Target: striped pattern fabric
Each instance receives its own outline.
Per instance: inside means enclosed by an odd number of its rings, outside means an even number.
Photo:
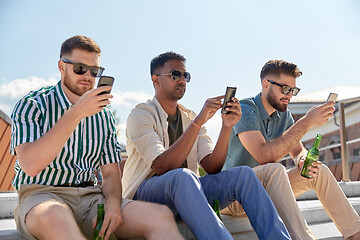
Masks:
[[[15,166],[15,176],[12,182],[15,189],[18,190],[22,184],[60,185],[66,183],[78,184],[82,182],[95,181],[94,170],[99,170],[99,166],[121,161],[121,152],[120,145],[117,141],[115,124],[115,120],[109,109],[105,108],[101,112],[89,117],[83,118],[62,149],[54,160],[42,171],[36,177],[30,177],[22,170],[17,159]],[[71,102],[67,99],[61,87],[60,80],[57,85],[49,87],[44,87],[37,91],[32,91],[20,100],[15,106],[11,116],[13,123],[12,127],[10,153],[16,155],[15,148],[17,145],[28,142],[34,142],[51,129],[66,111],[72,106]]]

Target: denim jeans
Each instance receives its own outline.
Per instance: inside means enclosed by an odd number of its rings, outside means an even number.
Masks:
[[[259,239],[290,239],[289,234],[286,229],[274,206],[262,185],[251,168],[245,166],[241,166],[210,175],[198,178],[190,169],[183,168],[170,171],[162,175],[149,178],[142,183],[135,194],[134,199],[153,202],[167,205],[174,213],[178,213],[186,223],[197,239],[214,239],[218,240],[233,239],[231,235],[222,222],[218,219],[211,207],[214,199],[219,200],[220,208],[224,208],[235,201],[239,201],[242,205]]]

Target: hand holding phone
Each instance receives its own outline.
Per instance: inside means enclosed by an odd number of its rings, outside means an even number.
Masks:
[[[327,100],[325,101],[327,102],[331,102],[329,101],[334,102],[335,102],[338,96],[338,94],[334,93],[330,93]]]
[[[114,78],[110,76],[101,76],[98,82],[97,88],[101,87],[102,86],[113,86]],[[104,94],[108,94],[110,93],[110,89],[109,91],[104,91],[99,94],[99,95]]]
[[[234,97],[235,97],[236,89],[238,88],[234,87],[227,87],[224,99],[222,108],[221,113],[227,113],[230,111],[226,110],[226,107],[229,108],[229,106],[226,106],[227,103],[232,101],[231,98]]]

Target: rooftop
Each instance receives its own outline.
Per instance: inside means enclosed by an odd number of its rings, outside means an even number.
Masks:
[[[359,97],[360,95],[360,86],[337,86],[329,88],[328,88],[313,92],[301,94],[301,91],[299,95],[292,97],[291,102],[291,103],[295,104],[300,103],[320,103],[325,102],[330,92],[333,92],[338,94],[338,96],[337,100],[349,99],[350,98]]]

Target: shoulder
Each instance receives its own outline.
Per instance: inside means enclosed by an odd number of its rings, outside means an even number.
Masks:
[[[15,112],[24,111],[27,109],[32,108],[42,108],[46,107],[46,104],[49,100],[48,96],[53,94],[55,90],[54,89],[55,86],[49,86],[47,87],[43,87],[37,90],[31,91],[19,100],[16,104],[14,108],[13,113]]]
[[[158,114],[157,111],[156,106],[149,101],[145,102],[147,103],[140,103],[135,106],[131,111],[129,114],[127,122],[131,124],[132,123],[142,121],[145,119],[147,120],[154,119],[156,118]]]
[[[180,111],[184,114],[190,119],[192,120],[193,119],[198,115],[192,110],[191,110],[180,104],[178,104],[178,107]]]

